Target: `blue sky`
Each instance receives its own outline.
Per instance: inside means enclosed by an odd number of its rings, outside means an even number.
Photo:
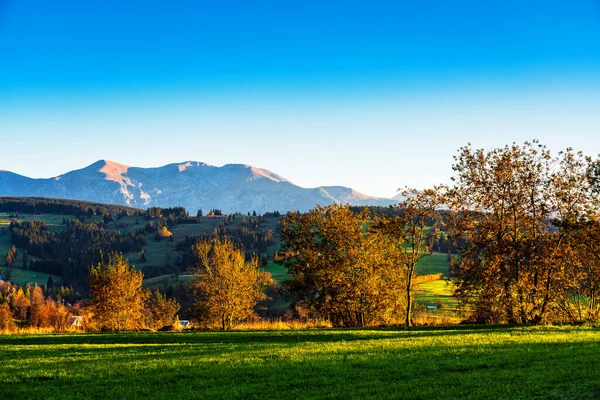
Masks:
[[[423,187],[448,180],[455,150],[468,142],[483,148],[536,138],[556,150],[571,146],[592,155],[600,153],[600,2],[593,0],[547,1],[302,1],[211,2],[193,1],[88,1],[0,0],[0,168],[35,177],[50,177],[104,158],[136,166],[156,166],[188,159],[212,164],[245,163],[269,169],[304,187],[342,184],[372,195],[391,196],[399,186]]]

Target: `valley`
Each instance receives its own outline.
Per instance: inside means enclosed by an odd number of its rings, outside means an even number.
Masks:
[[[255,247],[245,247],[247,257],[255,253],[261,261],[261,267],[270,274],[278,285],[290,277],[284,267],[274,262],[274,255],[279,250],[281,242],[279,224],[282,217],[278,214],[252,215],[252,213],[195,217],[189,217],[186,212],[186,217],[179,220],[173,219],[168,228],[172,235],[167,238],[159,238],[155,231],[143,232],[142,236],[145,244],[137,251],[123,253],[133,266],[144,273],[144,288],[156,289],[174,296],[185,303],[187,287],[191,281],[195,266],[189,252],[189,240],[198,237],[210,237],[217,229],[226,229],[230,232],[271,233],[273,237],[271,241],[262,245],[260,249]],[[149,218],[146,211],[131,209],[129,215],[124,214],[106,223],[101,215],[80,216],[46,213],[41,214],[5,212],[0,213],[0,257],[4,258],[12,245],[9,227],[11,221],[23,222],[28,221],[43,221],[50,232],[61,232],[67,230],[66,221],[79,218],[85,224],[99,224],[108,232],[115,232],[124,237],[145,230],[149,225],[161,223],[165,218]],[[433,277],[417,286],[416,299],[417,307],[421,307],[420,315],[434,318],[444,316],[444,322],[458,322],[458,311],[452,293],[452,285],[449,279],[448,254],[434,253],[423,258],[418,265],[419,274]],[[10,281],[22,286],[28,284],[46,285],[50,276],[54,285],[74,285],[80,292],[85,293],[85,286],[71,276],[66,276],[30,269],[29,265],[23,265],[24,248],[17,248],[17,257],[10,270]],[[287,311],[288,305],[281,296],[277,296],[269,307],[269,317],[280,317]],[[27,258],[29,262],[40,258],[29,254]],[[85,270],[87,266],[80,266]]]

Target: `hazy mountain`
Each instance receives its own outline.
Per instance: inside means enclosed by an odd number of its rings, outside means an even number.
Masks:
[[[126,205],[142,208],[153,207],[183,206],[192,213],[199,209],[207,210],[215,208],[228,212],[255,210],[260,213],[277,210],[283,212],[290,210],[308,211],[317,204],[326,205],[336,202],[357,205],[377,205],[384,206],[395,203],[394,200],[367,196],[352,189],[338,186],[311,188],[303,188],[270,171],[242,164],[228,164],[220,168],[199,162],[188,162],[153,168],[132,167],[106,160],[101,160],[85,168],[47,179],[33,179],[6,171],[0,171],[0,196],[34,196],[75,199]]]
[[[390,199],[397,200],[397,202],[398,202],[402,201],[406,199],[406,195],[405,197],[401,191]]]

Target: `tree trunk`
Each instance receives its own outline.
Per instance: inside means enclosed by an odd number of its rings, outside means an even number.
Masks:
[[[412,286],[412,275],[413,275],[412,271],[410,271],[408,277],[406,294],[407,296],[407,302],[405,318],[405,322],[406,326],[411,326],[411,322],[412,300],[411,292]]]

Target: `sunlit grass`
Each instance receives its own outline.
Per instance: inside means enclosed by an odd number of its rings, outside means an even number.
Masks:
[[[555,398],[592,399],[600,397],[600,331],[593,328],[514,327],[478,327],[459,326],[451,327],[387,330],[322,330],[109,334],[49,335],[0,335],[0,398],[220,398],[455,398],[509,399],[526,398]]]
[[[416,293],[417,300],[427,305],[436,305],[439,300],[448,306],[455,306],[459,303],[453,296],[454,285],[452,281],[443,279],[423,283],[417,286]]]

